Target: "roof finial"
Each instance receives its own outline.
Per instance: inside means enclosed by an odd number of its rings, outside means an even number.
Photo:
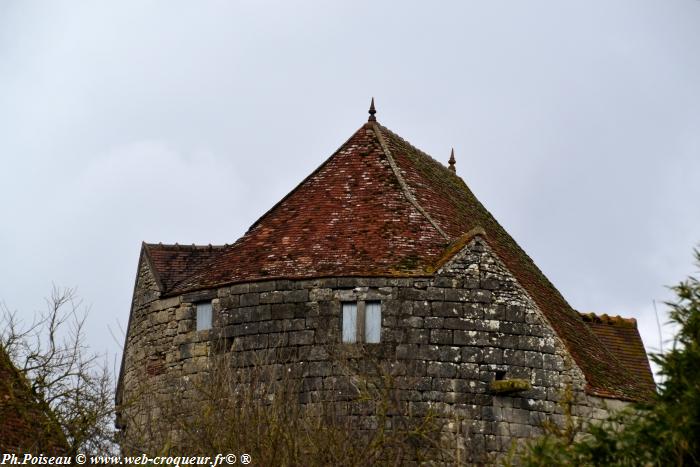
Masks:
[[[450,170],[456,173],[456,170],[455,165],[456,161],[454,155],[454,148],[452,148],[450,158],[448,162],[449,164],[449,170]]]
[[[376,111],[374,102],[374,98],[372,97],[370,106],[369,111],[370,116],[368,119],[368,121],[376,121],[376,116],[375,118]]]

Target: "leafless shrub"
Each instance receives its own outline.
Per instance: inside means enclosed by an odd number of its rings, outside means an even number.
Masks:
[[[69,444],[71,454],[79,452],[109,453],[115,449],[113,438],[113,379],[106,360],[90,351],[85,342],[85,324],[88,312],[81,305],[74,288],[60,289],[54,286],[50,297],[46,299],[47,309],[37,315],[31,325],[25,325],[18,318],[16,312],[11,312],[4,304],[0,304],[0,342],[16,367],[25,374],[33,392],[49,405]]]
[[[210,356],[210,371],[162,383],[167,389],[160,392],[145,384],[122,409],[130,416],[123,444],[127,451],[192,455],[247,452],[257,465],[314,466],[404,465],[417,462],[423,465],[455,465],[455,443],[442,428],[446,415],[430,410],[421,415],[409,414],[408,403],[400,399],[390,365],[374,358],[360,347],[341,347],[330,351],[334,369],[333,376],[324,379],[322,386],[308,387],[310,380],[304,377],[305,361],[281,362],[274,356],[242,368],[230,364],[236,353]]]

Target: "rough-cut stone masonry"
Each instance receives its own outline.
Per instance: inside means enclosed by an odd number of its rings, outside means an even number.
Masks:
[[[506,452],[514,440],[533,437],[546,417],[563,422],[559,401],[567,386],[574,390],[574,415],[586,420],[601,419],[608,415],[603,400],[584,393],[585,378],[534,304],[494,254],[483,237],[477,236],[432,278],[325,278],[293,281],[281,280],[248,283],[161,299],[147,261],[141,261],[125,353],[122,400],[129,401],[145,373],[149,385],[168,397],[179,379],[207,374],[212,355],[230,351],[234,366],[244,368],[257,361],[300,361],[297,376],[303,379],[301,402],[323,399],[324,393],[337,387],[338,370],[329,355],[341,342],[341,302],[351,300],[380,300],[382,309],[381,344],[365,344],[369,351],[392,366],[402,405],[418,416],[429,408],[452,415],[445,429],[464,434],[465,452],[470,462],[485,462],[489,455]],[[532,389],[510,396],[495,395],[488,389],[497,372],[505,372],[505,377],[529,380]],[[212,298],[215,328],[209,331],[195,331],[195,302]],[[177,396],[186,401],[187,393]],[[620,401],[606,400],[620,406]]]

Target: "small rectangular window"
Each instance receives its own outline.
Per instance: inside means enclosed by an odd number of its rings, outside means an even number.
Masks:
[[[355,343],[357,339],[357,304],[353,302],[342,303],[342,342],[347,343]]]
[[[379,343],[381,334],[381,303],[378,301],[367,301],[365,307],[365,343]]]
[[[210,301],[208,302],[201,302],[196,304],[196,330],[199,331],[210,329],[212,328],[212,305]]]

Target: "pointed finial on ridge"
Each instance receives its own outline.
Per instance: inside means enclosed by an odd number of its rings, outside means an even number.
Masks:
[[[368,121],[376,121],[376,116],[375,118],[376,111],[374,102],[374,98],[372,97],[370,106],[369,111],[370,116],[368,119]]]
[[[450,158],[448,162],[449,164],[449,170],[450,170],[456,173],[456,170],[455,165],[456,161],[454,155],[454,148],[452,148]]]

